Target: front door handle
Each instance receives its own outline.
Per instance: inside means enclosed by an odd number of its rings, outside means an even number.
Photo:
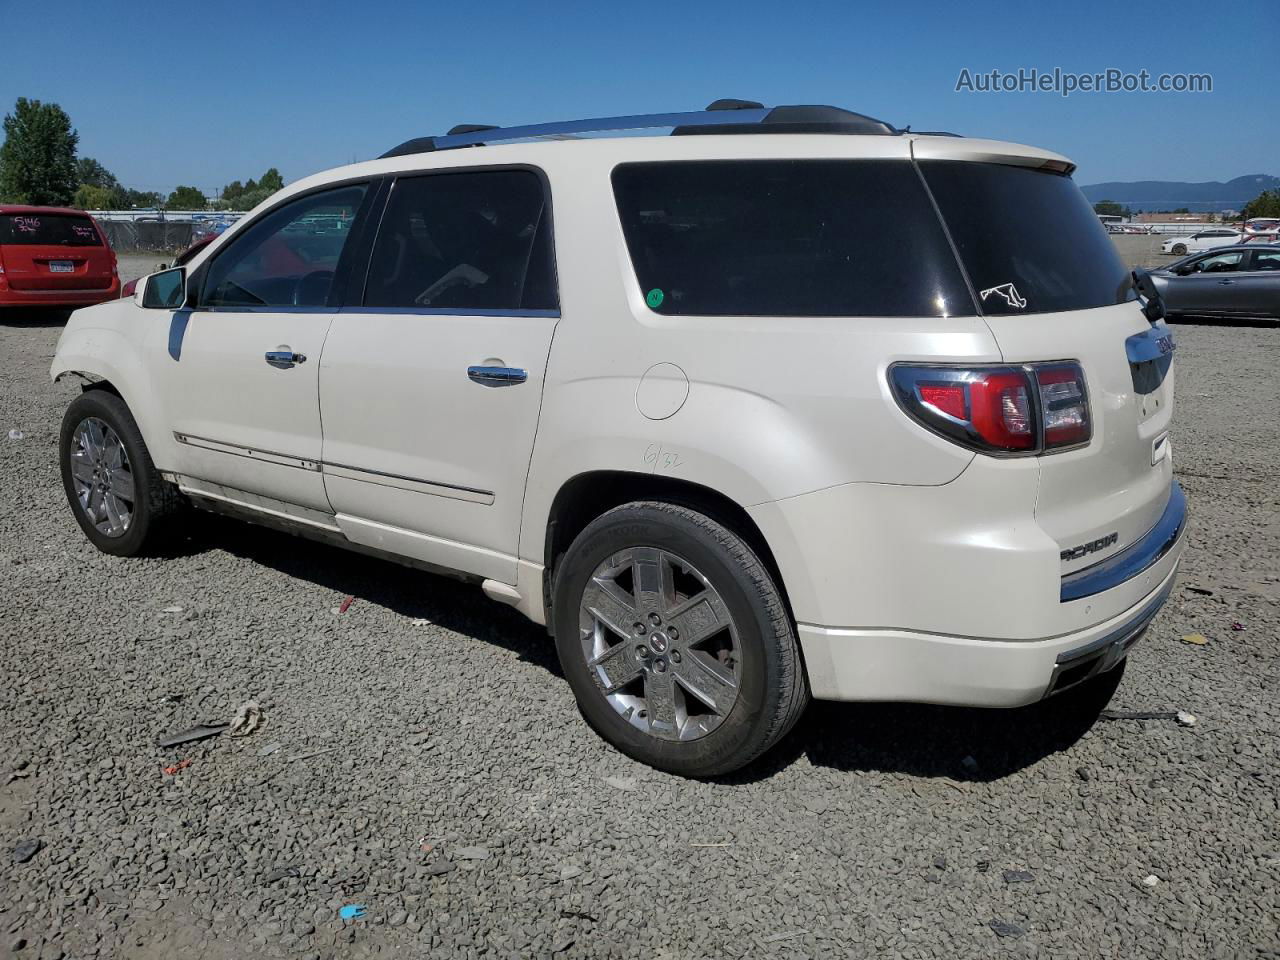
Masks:
[[[275,350],[267,351],[265,355],[265,361],[270,365],[279,369],[287,369],[305,362],[307,358],[305,354],[293,352],[291,348],[286,345],[282,345]]]
[[[490,387],[499,387],[515,385],[526,382],[528,378],[527,371],[519,368],[496,366],[473,365],[468,367],[467,373],[471,380],[482,385]]]
[[[1220,284],[1225,285],[1233,284],[1235,281],[1232,279],[1221,279],[1217,282]]]

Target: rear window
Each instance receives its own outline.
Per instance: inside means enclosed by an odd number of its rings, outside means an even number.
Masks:
[[[948,243],[914,166],[907,160],[745,160],[624,164],[614,169],[612,180],[625,238],[646,304],[658,313],[678,315],[853,316],[926,316],[973,315],[973,304]]]
[[[102,241],[92,221],[86,217],[60,214],[27,213],[0,215],[0,244],[27,245],[100,246]]]
[[[980,309],[987,314],[1013,314],[1077,310],[1111,305],[1135,298],[1130,277],[1105,229],[1075,183],[1067,175],[1038,169],[962,161],[922,161],[920,165],[980,300]]]

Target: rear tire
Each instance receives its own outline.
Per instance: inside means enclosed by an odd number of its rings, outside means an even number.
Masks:
[[[153,552],[169,540],[175,525],[172,521],[185,502],[175,487],[163,479],[151,459],[137,425],[123,399],[105,389],[88,390],[70,404],[62,421],[59,449],[60,465],[64,487],[71,509],[87,538],[102,552],[118,556],[137,556]]]
[[[598,517],[575,538],[554,578],[553,619],[560,662],[586,721],[606,740],[635,760],[683,776],[706,777],[737,770],[770,748],[795,724],[809,701],[808,688],[793,626],[775,581],[748,544],[733,531],[695,510],[667,503],[646,501],[623,505]]]

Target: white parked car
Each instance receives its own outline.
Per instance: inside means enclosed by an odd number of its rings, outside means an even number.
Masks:
[[[1206,229],[1189,236],[1176,236],[1166,239],[1161,246],[1161,252],[1181,256],[1190,253],[1201,252],[1216,248],[1241,243],[1245,235],[1232,229]]]
[[[1183,541],[1185,506],[1171,467],[1172,335],[1141,300],[1062,156],[1022,145],[909,132],[836,108],[776,107],[733,101],[691,113],[460,132],[410,141],[379,158],[297,181],[241,220],[186,266],[146,277],[133,297],[75,313],[63,334],[50,372],[84,381],[61,427],[61,465],[70,505],[87,537],[104,552],[136,556],[182,526],[188,504],[476,580],[485,593],[547,626],[586,720],[620,750],[662,769],[699,777],[737,769],[778,741],[812,697],[1013,707],[1038,700],[1116,669],[1170,593]],[[563,135],[627,127],[675,134],[567,139]]]

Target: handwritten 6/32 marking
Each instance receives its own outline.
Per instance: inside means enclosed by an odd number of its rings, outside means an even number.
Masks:
[[[678,452],[664,449],[662,444],[652,443],[645,450],[643,459],[644,463],[648,464],[653,472],[660,470],[673,470],[683,465],[684,461]]]

